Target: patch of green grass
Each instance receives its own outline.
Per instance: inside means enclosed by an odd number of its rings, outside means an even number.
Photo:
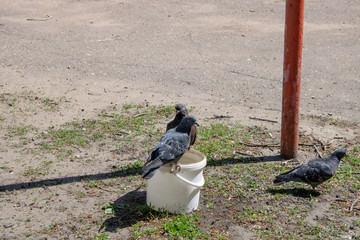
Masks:
[[[242,209],[243,210],[239,212],[238,221],[243,222],[257,223],[261,222],[268,223],[273,223],[277,217],[277,212],[272,209],[266,209],[262,207],[259,207],[255,209],[246,206]]]
[[[34,167],[30,167],[24,171],[23,175],[26,176],[35,176],[33,177],[40,176],[44,176],[48,174],[50,166],[53,162],[54,161],[51,160],[47,161],[42,161],[40,166]]]
[[[105,240],[109,239],[109,235],[105,233],[99,233],[101,234],[97,234],[94,236],[94,240]]]
[[[90,144],[99,143],[110,146],[116,146],[119,153],[133,151],[139,146],[143,149],[149,148],[154,145],[154,141],[158,141],[163,133],[163,128],[157,128],[158,119],[164,118],[174,113],[171,106],[153,106],[147,107],[139,105],[125,105],[120,112],[103,113],[98,120],[89,119],[80,121],[75,121],[61,126],[57,129],[48,129],[39,135],[42,140],[39,144],[41,150],[46,150],[65,157],[71,155],[74,148],[88,148]]]
[[[199,223],[199,216],[196,214],[182,214],[172,219],[164,219],[161,225],[162,230],[163,232],[168,234],[169,239],[209,239],[209,233],[201,231],[198,225]]]
[[[83,181],[85,184],[85,186],[88,186],[90,188],[95,188],[99,186],[99,184],[97,180],[93,180],[87,179]]]
[[[55,221],[55,222],[46,227],[45,227],[40,230],[39,229],[39,233],[44,234],[51,236],[55,234],[59,231],[62,224],[59,224],[59,223]]]
[[[47,97],[40,99],[42,105],[40,106],[45,110],[49,111],[53,111],[57,110],[58,104],[56,101]]]
[[[41,176],[39,175],[45,176],[46,174],[46,173],[43,168],[39,167],[35,167],[37,168],[29,168],[26,170],[25,171],[23,174],[25,176]]]
[[[167,214],[169,213],[160,211],[158,212],[153,210],[152,208],[145,204],[140,204],[133,206],[127,204],[117,205],[111,204],[102,208],[103,211],[104,209],[104,216],[109,214],[116,215],[121,215],[122,212],[125,211],[129,214],[132,215],[130,214],[136,215],[136,213],[141,214],[141,219],[144,220],[152,220],[158,217],[164,217],[169,215]]]
[[[60,129],[56,130],[49,130],[48,134],[44,134],[41,136],[45,139],[50,139],[50,142],[53,148],[58,149],[64,146],[77,146],[86,147],[89,143],[90,142],[87,138],[87,134],[79,129]]]
[[[326,238],[336,238],[346,233],[338,225],[327,223],[323,226],[309,226],[303,221],[317,200],[318,194],[314,195],[307,185],[299,183],[290,183],[286,186],[274,187],[279,190],[268,190],[272,184],[273,176],[290,168],[278,163],[264,162],[254,163],[241,161],[241,158],[234,160],[233,150],[247,151],[241,142],[260,142],[266,139],[266,129],[257,128],[251,129],[237,125],[212,124],[209,126],[202,126],[199,130],[199,139],[194,147],[207,155],[209,166],[204,170],[207,180],[202,193],[202,197],[208,205],[205,215],[225,208],[230,212],[239,211],[238,223],[249,227],[255,225],[260,226],[253,231],[262,239],[297,239],[305,234],[320,240],[322,236]],[[352,174],[360,171],[358,148],[354,147],[355,151],[342,161],[339,171],[345,171],[324,184],[320,188],[345,192],[349,190],[357,193],[360,180],[357,174]],[[278,228],[277,223],[279,216],[288,223],[289,228]],[[213,172],[210,166],[214,166],[218,171]],[[290,197],[293,205],[287,205]],[[226,216],[231,219],[231,214]],[[261,207],[253,207],[257,205]]]
[[[360,171],[360,160],[359,147],[355,145],[353,153],[350,154],[346,157],[341,160],[337,174],[329,181],[324,184],[325,186],[329,187],[334,185],[340,188],[340,189],[346,187],[349,191],[356,192],[360,191],[360,175],[358,174]]]
[[[137,162],[130,163],[126,165],[118,167],[116,167],[114,168],[118,170],[114,172],[114,174],[119,175],[139,175],[141,174],[141,170],[144,163],[143,161],[135,161]]]
[[[160,238],[173,239],[224,239],[228,237],[227,227],[230,223],[240,225],[257,235],[258,239],[335,239],[346,235],[348,230],[338,219],[354,216],[348,210],[348,202],[332,202],[329,212],[336,216],[335,223],[322,219],[317,220],[317,224],[309,224],[305,220],[312,208],[321,203],[327,194],[344,196],[344,199],[353,199],[359,190],[360,175],[354,173],[360,172],[359,147],[354,147],[354,151],[342,161],[337,174],[329,181],[318,187],[319,195],[314,194],[310,187],[302,183],[290,183],[280,186],[273,186],[272,181],[274,176],[293,167],[293,163],[266,162],[261,158],[248,158],[236,153],[251,151],[256,157],[261,155],[260,148],[247,147],[244,143],[258,143],[273,142],[264,127],[245,127],[238,123],[219,123],[214,121],[198,127],[198,138],[194,148],[204,153],[209,161],[204,171],[206,182],[201,191],[201,201],[198,212],[176,215],[165,212],[158,212],[151,209],[137,193],[107,204],[99,200],[98,206],[104,206],[98,213],[99,220],[95,224],[95,228],[104,225],[106,231],[116,231],[124,227],[129,227],[134,238],[156,239]],[[86,152],[87,148],[100,146],[107,151],[120,156],[135,154],[144,154],[156,144],[164,132],[166,123],[174,117],[174,106],[146,106],[129,104],[115,110],[105,111],[95,119],[80,120],[65,124],[55,128],[50,128],[40,133],[22,127],[10,129],[14,136],[26,136],[34,134],[37,150],[63,157],[71,157],[76,152]],[[114,166],[108,180],[87,179],[82,182],[86,190],[74,190],[73,195],[78,198],[86,198],[104,185],[106,190],[114,186],[113,190],[126,195],[136,186],[143,189],[146,182],[140,177],[143,160],[136,160],[129,164]],[[106,239],[110,238],[107,233],[88,233],[89,230],[94,230],[93,218],[81,218],[78,225],[70,231],[81,238]],[[27,176],[41,176],[47,174],[53,161],[43,161],[38,167],[26,169]],[[57,230],[57,224],[49,227],[48,231]],[[351,226],[358,227],[360,223],[356,221]],[[85,157],[82,161],[87,163]]]
[[[185,213],[175,216],[167,216],[163,218],[161,222],[158,226],[148,229],[143,230],[142,228],[144,224],[142,223],[133,224],[132,231],[134,235],[134,238],[138,238],[144,236],[151,236],[156,238],[156,236],[164,236],[168,239],[209,239],[210,233],[200,229],[199,225],[201,221],[199,215],[192,213]]]
[[[8,128],[9,136],[12,137],[18,136],[22,136],[22,137],[31,132],[36,132],[38,129],[35,127],[31,125],[22,125],[20,126],[9,126]]]
[[[42,98],[37,96],[34,91],[24,91],[17,93],[4,93],[0,95],[0,101],[5,103],[12,108],[9,112],[14,113],[19,110],[23,113],[33,112],[39,110],[39,108],[46,111],[55,111],[59,110],[60,104],[66,102],[71,102],[64,96],[54,99],[47,97]]]
[[[328,221],[326,221],[321,224],[319,224],[315,226],[313,226],[305,222],[299,222],[298,227],[299,227],[298,231],[300,232],[300,231],[306,236],[311,236],[311,239],[319,239],[317,240],[326,239],[335,239],[339,237],[340,237],[343,232],[341,229],[341,226],[336,223]]]
[[[151,236],[155,238],[156,230],[157,232],[157,227],[155,227],[151,229],[147,229],[143,230],[142,227],[143,227],[143,223],[138,223],[133,225],[131,230],[135,239],[141,238],[143,236]]]
[[[210,165],[211,164],[214,165],[222,164],[225,162],[216,162],[216,160],[220,160],[233,157],[237,151],[243,151],[249,149],[242,143],[251,141],[256,138],[259,142],[267,133],[266,129],[258,128],[248,128],[236,123],[232,125],[228,125],[223,123],[215,123],[208,126],[200,126],[198,129],[198,138],[195,146],[194,147],[195,149],[200,151],[206,155]]]

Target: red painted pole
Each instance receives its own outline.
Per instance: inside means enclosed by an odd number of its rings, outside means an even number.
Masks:
[[[303,26],[304,14],[304,0],[286,0],[285,28],[284,49],[283,81],[282,112],[281,137],[281,156],[285,159],[297,158],[299,131],[299,117],[300,95],[301,71],[302,49]]]

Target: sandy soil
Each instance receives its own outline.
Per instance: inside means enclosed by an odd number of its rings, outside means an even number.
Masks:
[[[247,126],[262,125],[268,127],[278,138],[280,130],[284,15],[284,1],[279,0],[245,1],[173,1],[61,0],[57,1],[23,0],[15,1],[3,0],[0,7],[0,49],[1,137],[6,139],[9,126],[30,125],[43,129],[76,120],[96,117],[104,109],[127,104],[171,105],[179,102],[194,107],[193,113],[200,122],[215,115],[232,116],[231,120],[238,121]],[[355,1],[306,1],[304,35],[301,106],[301,132],[341,147],[348,142],[359,142],[359,126],[351,123],[360,121],[359,93],[360,75],[358,64],[360,60],[360,5]],[[78,214],[86,209],[86,202],[81,206],[66,197],[67,187],[61,185],[52,190],[57,195],[68,209],[76,209]],[[84,169],[80,163],[65,172],[57,173],[59,177],[98,173],[97,164],[89,165]],[[0,143],[1,162],[11,162],[23,156],[9,146],[9,141]],[[10,185],[22,182],[16,175],[6,175],[2,173],[0,185]],[[9,215],[0,217],[1,224],[7,224],[10,217],[19,220],[25,218],[17,215],[15,210],[9,210]],[[103,151],[100,158],[106,159],[116,155]],[[54,105],[43,105],[45,99],[55,100]],[[277,121],[273,123],[249,118],[254,117]],[[315,156],[314,152],[302,154],[300,158]],[[60,211],[58,218],[66,219],[69,215]],[[11,223],[4,232],[13,232]],[[35,222],[21,228],[32,228]],[[49,106],[56,111],[47,111]],[[38,191],[34,197],[42,195]],[[73,191],[80,187],[75,185]]]

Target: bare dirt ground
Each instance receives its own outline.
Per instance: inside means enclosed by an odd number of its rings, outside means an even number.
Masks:
[[[81,194],[82,182],[71,181],[72,177],[87,176],[110,172],[112,166],[144,158],[141,146],[120,155],[113,149],[95,147],[73,154],[66,164],[59,164],[46,175],[25,174],[30,166],[35,168],[47,161],[56,161],[56,156],[47,154],[29,155],[24,153],[24,141],[13,136],[20,136],[18,127],[34,128],[43,133],[69,122],[97,118],[99,114],[118,108],[126,104],[157,105],[171,105],[180,102],[193,107],[192,113],[202,122],[217,115],[228,116],[246,126],[260,125],[270,130],[274,139],[278,141],[280,128],[284,18],[284,0],[245,1],[128,1],[104,0],[84,1],[80,0],[18,1],[2,0],[0,6],[0,66],[1,120],[0,167],[1,204],[0,229],[4,239],[40,239],[42,226],[56,226],[56,221],[60,223],[85,221],[90,225],[99,224],[95,214],[89,217],[89,208],[112,202],[134,190],[134,183],[120,183],[123,187],[120,193],[106,191],[99,201],[98,195],[82,198],[71,199],[71,194]],[[360,97],[359,93],[360,75],[359,69],[360,55],[360,4],[356,1],[306,1],[303,55],[301,108],[302,119],[300,129],[302,134],[330,144],[330,149],[359,145]],[[56,178],[72,184],[41,188],[33,186],[22,190],[24,183]],[[300,151],[299,160],[316,157],[312,147]],[[109,236],[117,239],[130,237],[125,230]],[[279,150],[264,149],[257,154],[277,155]],[[239,236],[239,226],[231,226],[230,237]],[[96,161],[88,162],[75,160],[96,156]],[[52,202],[62,202],[53,210],[47,206]],[[254,120],[253,117],[278,121],[274,123]],[[73,229],[63,238],[75,238]],[[329,195],[321,196],[320,201],[334,196]],[[359,196],[359,192],[351,194],[352,199]],[[318,218],[310,216],[310,222]]]

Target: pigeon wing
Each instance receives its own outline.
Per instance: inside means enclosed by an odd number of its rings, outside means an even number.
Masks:
[[[143,172],[142,177],[145,178],[150,178],[154,175],[156,170],[163,165],[172,161],[176,161],[184,154],[190,143],[190,140],[187,134],[179,133],[176,132],[171,129],[161,138],[159,143],[158,143],[149,157],[143,168]]]
[[[292,170],[284,174],[284,175],[288,175],[291,179],[293,181],[300,182],[304,182],[309,184],[313,186],[313,185],[317,185],[327,180],[332,177],[332,175],[330,167],[325,163],[323,159],[317,159],[310,161],[307,163],[300,165]]]
[[[305,165],[307,165],[309,169],[305,177],[306,177],[306,181],[312,183],[321,183],[329,179],[335,174],[336,170],[336,165],[330,165],[327,159],[317,159],[310,161]]]
[[[303,177],[307,174],[305,174],[308,169],[305,165],[306,164],[301,164],[293,169],[284,173],[283,173],[276,177],[277,181],[280,183],[288,182],[289,181],[302,182],[305,177]]]
[[[168,138],[166,135],[162,138],[160,149],[160,153],[161,152],[159,156],[162,160],[168,161],[172,161],[184,154],[190,144],[190,140],[188,135],[184,133],[179,133],[176,132],[168,134]]]
[[[190,138],[190,145],[194,145],[197,137],[197,129],[196,125],[194,125],[191,127]]]

